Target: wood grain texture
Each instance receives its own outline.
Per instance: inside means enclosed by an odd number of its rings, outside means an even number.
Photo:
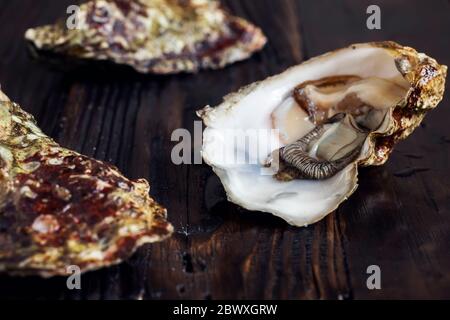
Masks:
[[[118,266],[86,274],[82,278],[82,290],[67,291],[64,278],[49,279],[0,277],[0,298],[71,299],[301,299],[450,298],[450,161],[449,97],[445,99],[408,140],[401,143],[385,166],[360,170],[360,186],[356,193],[335,212],[317,224],[304,228],[295,228],[268,214],[248,211],[228,202],[218,179],[207,165],[173,165],[170,160],[173,130],[184,127],[193,132],[196,110],[206,105],[216,105],[224,95],[242,86],[280,72],[286,68],[318,54],[357,42],[392,40],[420,49],[444,64],[450,65],[450,5],[448,1],[388,1],[224,0],[232,12],[260,25],[270,40],[265,49],[248,60],[219,71],[205,71],[195,75],[160,76],[140,75],[120,68],[107,70],[90,69],[67,73],[33,61],[27,55],[23,34],[28,27],[49,23],[62,16],[72,0],[12,0],[0,2],[0,83],[7,94],[35,116],[43,130],[65,146],[116,165],[130,178],[147,178],[151,181],[152,195],[168,208],[170,220],[178,231],[168,241],[143,247],[129,260]],[[366,7],[374,2],[382,9],[382,29],[371,31],[366,28]],[[368,290],[366,268],[372,264],[380,265],[382,272],[382,290]]]

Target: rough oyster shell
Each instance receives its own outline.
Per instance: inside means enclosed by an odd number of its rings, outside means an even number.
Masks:
[[[171,235],[173,228],[166,220],[166,210],[149,196],[149,183],[143,179],[132,181],[126,178],[114,166],[81,155],[75,152],[61,147],[38,128],[32,116],[22,110],[17,104],[13,103],[0,91],[0,273],[5,272],[15,275],[39,275],[45,277],[60,275],[68,275],[67,267],[74,265],[78,266],[82,272],[96,269],[118,263],[131,256],[138,247],[144,244],[163,240]]]
[[[266,39],[261,30],[243,19],[232,16],[222,9],[218,1],[202,0],[93,0],[81,5],[77,18],[77,28],[67,29],[65,20],[60,23],[27,30],[25,37],[32,45],[33,52],[52,60],[55,54],[77,59],[106,60],[119,64],[129,65],[140,72],[162,74],[182,72],[195,72],[202,68],[221,68],[234,62],[248,58],[252,53],[261,49],[266,44]]]
[[[207,127],[204,132],[202,156],[221,179],[229,200],[250,210],[269,212],[296,226],[303,226],[316,222],[334,210],[357,189],[357,166],[381,165],[387,160],[395,144],[409,135],[421,122],[427,111],[434,108],[443,97],[447,67],[440,65],[433,59],[408,47],[401,46],[393,42],[372,43],[357,44],[319,56],[289,69],[282,73],[251,85],[225,97],[224,102],[215,108],[206,107],[198,113]],[[384,99],[393,96],[394,103],[381,109],[383,116],[371,130],[365,132],[356,157],[350,160],[344,168],[324,179],[299,178],[289,173],[284,181],[273,175],[260,174],[267,163],[267,148],[271,152],[285,148],[318,126],[303,109],[289,106],[298,104],[298,99],[292,98],[300,83],[302,88],[325,79],[329,82],[337,77],[370,82],[389,83],[389,92],[371,92],[370,84],[355,94],[373,96],[369,99]],[[277,126],[279,114],[284,115],[286,121],[298,120],[298,126],[293,126],[304,133],[290,141],[282,141],[286,136],[283,132],[260,137],[255,161],[248,165],[225,160],[241,156],[251,158],[247,151],[237,148],[227,137],[227,130],[269,129],[287,127]],[[339,126],[355,129],[348,131],[355,136],[358,125],[353,115],[344,112],[346,118],[337,124],[326,124],[329,128]],[[321,98],[332,91],[323,89],[325,95],[318,86],[308,90]],[[296,159],[300,168],[305,163],[315,161],[312,155],[307,159]],[[395,87],[403,93],[398,102],[390,90]],[[327,135],[336,142],[342,136],[336,132]],[[304,114],[287,113],[293,110]],[[309,153],[315,147],[311,144]],[[287,168],[294,168],[289,162]],[[346,93],[351,91],[348,84]]]

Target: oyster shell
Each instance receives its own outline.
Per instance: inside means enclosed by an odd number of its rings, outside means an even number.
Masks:
[[[149,196],[149,184],[144,178],[136,181],[127,180],[114,166],[87,157],[61,147],[38,128],[32,116],[25,112],[16,104],[12,102],[0,90],[0,271],[16,275],[38,275],[46,277],[57,275],[67,275],[67,267],[77,265],[83,272],[115,264],[129,257],[140,245],[163,240],[171,235],[173,228],[166,220],[166,210]]]
[[[231,15],[222,9],[218,1],[204,0],[94,0],[81,5],[77,18],[77,26],[73,29],[68,29],[64,20],[55,25],[44,26],[27,30],[25,37],[32,45],[33,53],[54,60],[53,54],[79,59],[106,60],[119,64],[129,65],[140,72],[162,74],[182,72],[195,72],[202,68],[221,68],[234,62],[248,58],[252,53],[261,49],[267,41],[261,30],[243,19]]]
[[[356,190],[358,166],[381,165],[387,160],[395,144],[409,135],[420,123],[428,110],[434,109],[443,96],[447,67],[440,65],[433,59],[408,47],[401,46],[393,42],[372,43],[357,44],[319,56],[289,69],[282,73],[251,85],[225,97],[224,102],[216,108],[206,107],[198,113],[206,125],[202,153],[204,159],[221,179],[230,200],[250,210],[269,212],[296,226],[303,226],[316,222],[334,210]],[[247,145],[236,145],[236,138],[229,136],[230,132],[243,132]],[[268,131],[267,135],[258,135],[257,143],[250,143],[254,130]],[[246,159],[245,163],[235,159]]]

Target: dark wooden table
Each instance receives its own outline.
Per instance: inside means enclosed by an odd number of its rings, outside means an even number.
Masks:
[[[234,0],[224,1],[233,12],[261,26],[270,40],[266,48],[249,60],[218,71],[205,71],[196,75],[144,76],[132,72],[87,70],[67,73],[51,69],[28,58],[23,37],[26,28],[52,22],[65,13],[65,8],[75,0],[0,0],[0,83],[7,94],[35,116],[44,131],[65,146],[114,164],[132,178],[148,177],[152,186],[152,194],[168,208],[169,218],[176,228],[174,236],[166,242],[142,247],[131,259],[120,265],[87,274],[82,277],[82,290],[68,290],[62,277],[52,279],[0,277],[0,298],[76,299],[187,299],[261,298],[302,299],[450,298],[450,93],[407,141],[400,143],[386,166],[360,169],[360,187],[355,194],[324,220],[306,228],[295,228],[268,214],[247,211],[227,202],[222,187],[210,168],[205,165],[173,165],[170,159],[171,149],[176,144],[169,139],[176,128],[193,129],[196,110],[208,104],[216,105],[224,95],[244,85],[277,73],[308,58],[352,43],[376,40],[394,40],[427,53],[441,63],[450,65],[450,2],[445,0],[423,1],[356,1]],[[381,7],[382,30],[366,29],[366,7],[374,3]],[[381,290],[368,290],[366,268],[373,263],[381,268]]]

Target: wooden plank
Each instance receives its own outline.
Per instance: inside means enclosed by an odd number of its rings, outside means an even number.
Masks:
[[[30,60],[26,53],[23,34],[28,27],[51,22],[63,15],[67,6],[74,1],[19,0],[0,5],[0,17],[5,25],[14,26],[14,31],[0,28],[0,84],[9,95],[37,117],[40,126],[60,143],[83,153],[115,164],[129,177],[150,179],[153,195],[168,208],[170,220],[176,228],[174,236],[165,242],[144,246],[128,261],[118,266],[86,274],[82,278],[82,290],[67,291],[64,279],[15,278],[0,276],[0,298],[131,299],[209,299],[242,298],[317,299],[439,297],[448,297],[450,282],[446,273],[450,266],[448,255],[449,234],[449,172],[446,164],[449,160],[448,99],[426,118],[425,124],[408,140],[400,145],[387,166],[362,170],[359,190],[334,214],[308,228],[294,228],[268,214],[247,211],[228,202],[218,179],[207,165],[175,165],[170,161],[171,149],[176,143],[169,140],[174,129],[181,128],[194,129],[195,111],[207,104],[216,105],[224,95],[246,84],[263,79],[307,58],[355,42],[391,39],[417,47],[448,65],[449,42],[442,35],[449,31],[448,2],[378,1],[382,9],[382,31],[369,31],[365,27],[367,1],[228,0],[224,2],[233,12],[261,26],[269,39],[268,47],[250,59],[219,71],[205,71],[196,75],[146,76],[115,69],[105,72],[85,71],[67,73],[51,70]],[[365,269],[372,263],[382,267],[382,291],[367,291]],[[429,169],[424,171],[405,170],[409,167]],[[428,19],[417,19],[417,11]]]

